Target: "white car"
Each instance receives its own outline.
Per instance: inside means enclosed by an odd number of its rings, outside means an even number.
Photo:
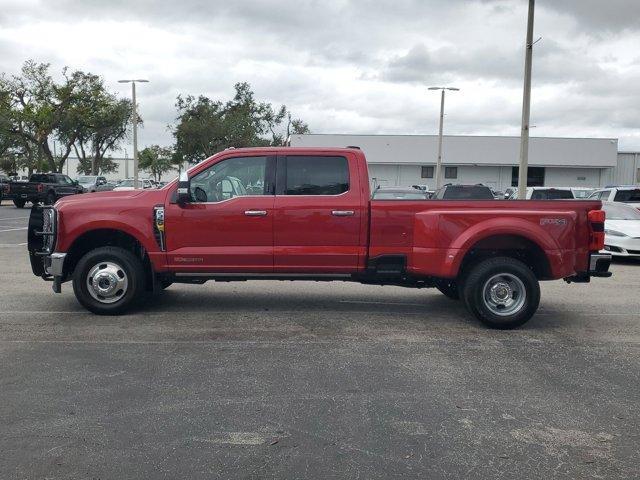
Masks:
[[[134,179],[125,179],[116,186],[112,191],[119,191],[134,190]],[[144,189],[155,188],[155,184],[149,179],[138,179],[138,189]]]
[[[606,216],[605,221],[605,250],[615,256],[633,257],[640,258],[640,211],[634,207],[617,202],[603,202],[602,208],[605,212]]]
[[[640,208],[640,186],[620,186],[616,187],[613,187],[596,190],[587,198],[592,199],[598,199],[603,201],[616,202],[620,202],[630,204],[635,204],[635,208]]]
[[[530,200],[570,200],[575,198],[574,194],[571,188],[559,187],[527,187],[525,199]],[[516,187],[509,199],[514,200],[518,198],[518,191]]]

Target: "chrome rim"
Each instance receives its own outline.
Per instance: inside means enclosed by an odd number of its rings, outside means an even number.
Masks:
[[[515,275],[508,273],[503,273],[492,276],[485,283],[482,292],[485,305],[493,314],[500,316],[510,316],[520,311],[524,306],[526,299],[526,290],[523,282]]]
[[[86,281],[89,294],[96,300],[102,303],[112,304],[123,298],[127,291],[128,285],[128,278],[123,268],[115,262],[108,261],[98,263],[89,270]]]

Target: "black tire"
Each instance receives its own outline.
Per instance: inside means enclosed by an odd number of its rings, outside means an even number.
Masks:
[[[87,253],[81,258],[76,266],[73,277],[73,289],[79,303],[93,313],[101,315],[118,315],[124,313],[137,301],[143,297],[145,292],[145,275],[142,263],[134,254],[127,250],[117,247],[100,247]],[[117,275],[123,274],[126,281],[126,286],[120,295],[115,294],[109,297],[103,297],[102,301],[91,294],[87,282],[89,274],[97,268],[99,273],[102,265],[117,265]],[[113,303],[104,303],[108,300]]]
[[[454,280],[443,279],[436,282],[436,288],[444,295],[450,299],[455,300],[460,300],[460,295],[458,285],[458,283]]]
[[[54,192],[50,192],[46,195],[45,204],[51,206],[55,204],[56,200],[56,196]]]
[[[536,313],[540,299],[540,292],[539,283],[533,272],[521,261],[508,257],[497,257],[482,261],[471,268],[466,277],[462,294],[465,305],[470,312],[484,324],[490,328],[503,329],[511,329],[519,327],[528,321]]]
[[[18,199],[14,199],[13,202],[16,207],[17,208],[21,209],[24,208],[26,201],[24,200]]]

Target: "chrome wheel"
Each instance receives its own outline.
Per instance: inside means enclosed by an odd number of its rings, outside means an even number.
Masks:
[[[92,298],[102,303],[110,304],[118,301],[126,294],[128,286],[128,278],[123,268],[116,263],[109,261],[98,263],[90,269],[87,275],[86,282],[88,291]]]
[[[526,300],[526,290],[524,284],[516,275],[509,273],[503,273],[492,276],[488,279],[483,286],[482,295],[486,307],[494,314],[500,316],[509,316],[515,314],[521,310],[525,304]]]

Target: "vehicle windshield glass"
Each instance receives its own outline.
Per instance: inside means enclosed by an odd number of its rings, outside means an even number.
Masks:
[[[590,193],[591,195],[592,190],[586,189],[582,190],[573,190],[573,191],[575,198],[579,199],[583,199],[589,197]]]
[[[77,180],[80,183],[93,183],[97,177],[93,176],[80,176],[82,177],[78,177]]]
[[[428,198],[426,193],[418,191],[413,192],[411,191],[406,192],[404,191],[378,191],[374,193],[374,199],[383,200],[424,200]]]
[[[133,187],[133,181],[132,179],[128,180],[124,180],[118,184],[118,187]]]
[[[640,203],[640,189],[635,189],[631,190],[619,190],[615,196],[614,201],[620,202],[635,203]]]
[[[636,209],[636,208],[620,204],[603,204],[602,208],[605,212],[606,216],[606,220],[640,220],[640,210]]]
[[[489,188],[484,186],[448,186],[444,192],[443,199],[448,200],[454,200],[461,199],[459,200],[472,199],[484,199],[493,200],[494,197]]]
[[[534,200],[549,200],[570,199],[574,199],[573,193],[569,190],[549,189],[551,190],[535,190],[532,192],[531,199]]]

